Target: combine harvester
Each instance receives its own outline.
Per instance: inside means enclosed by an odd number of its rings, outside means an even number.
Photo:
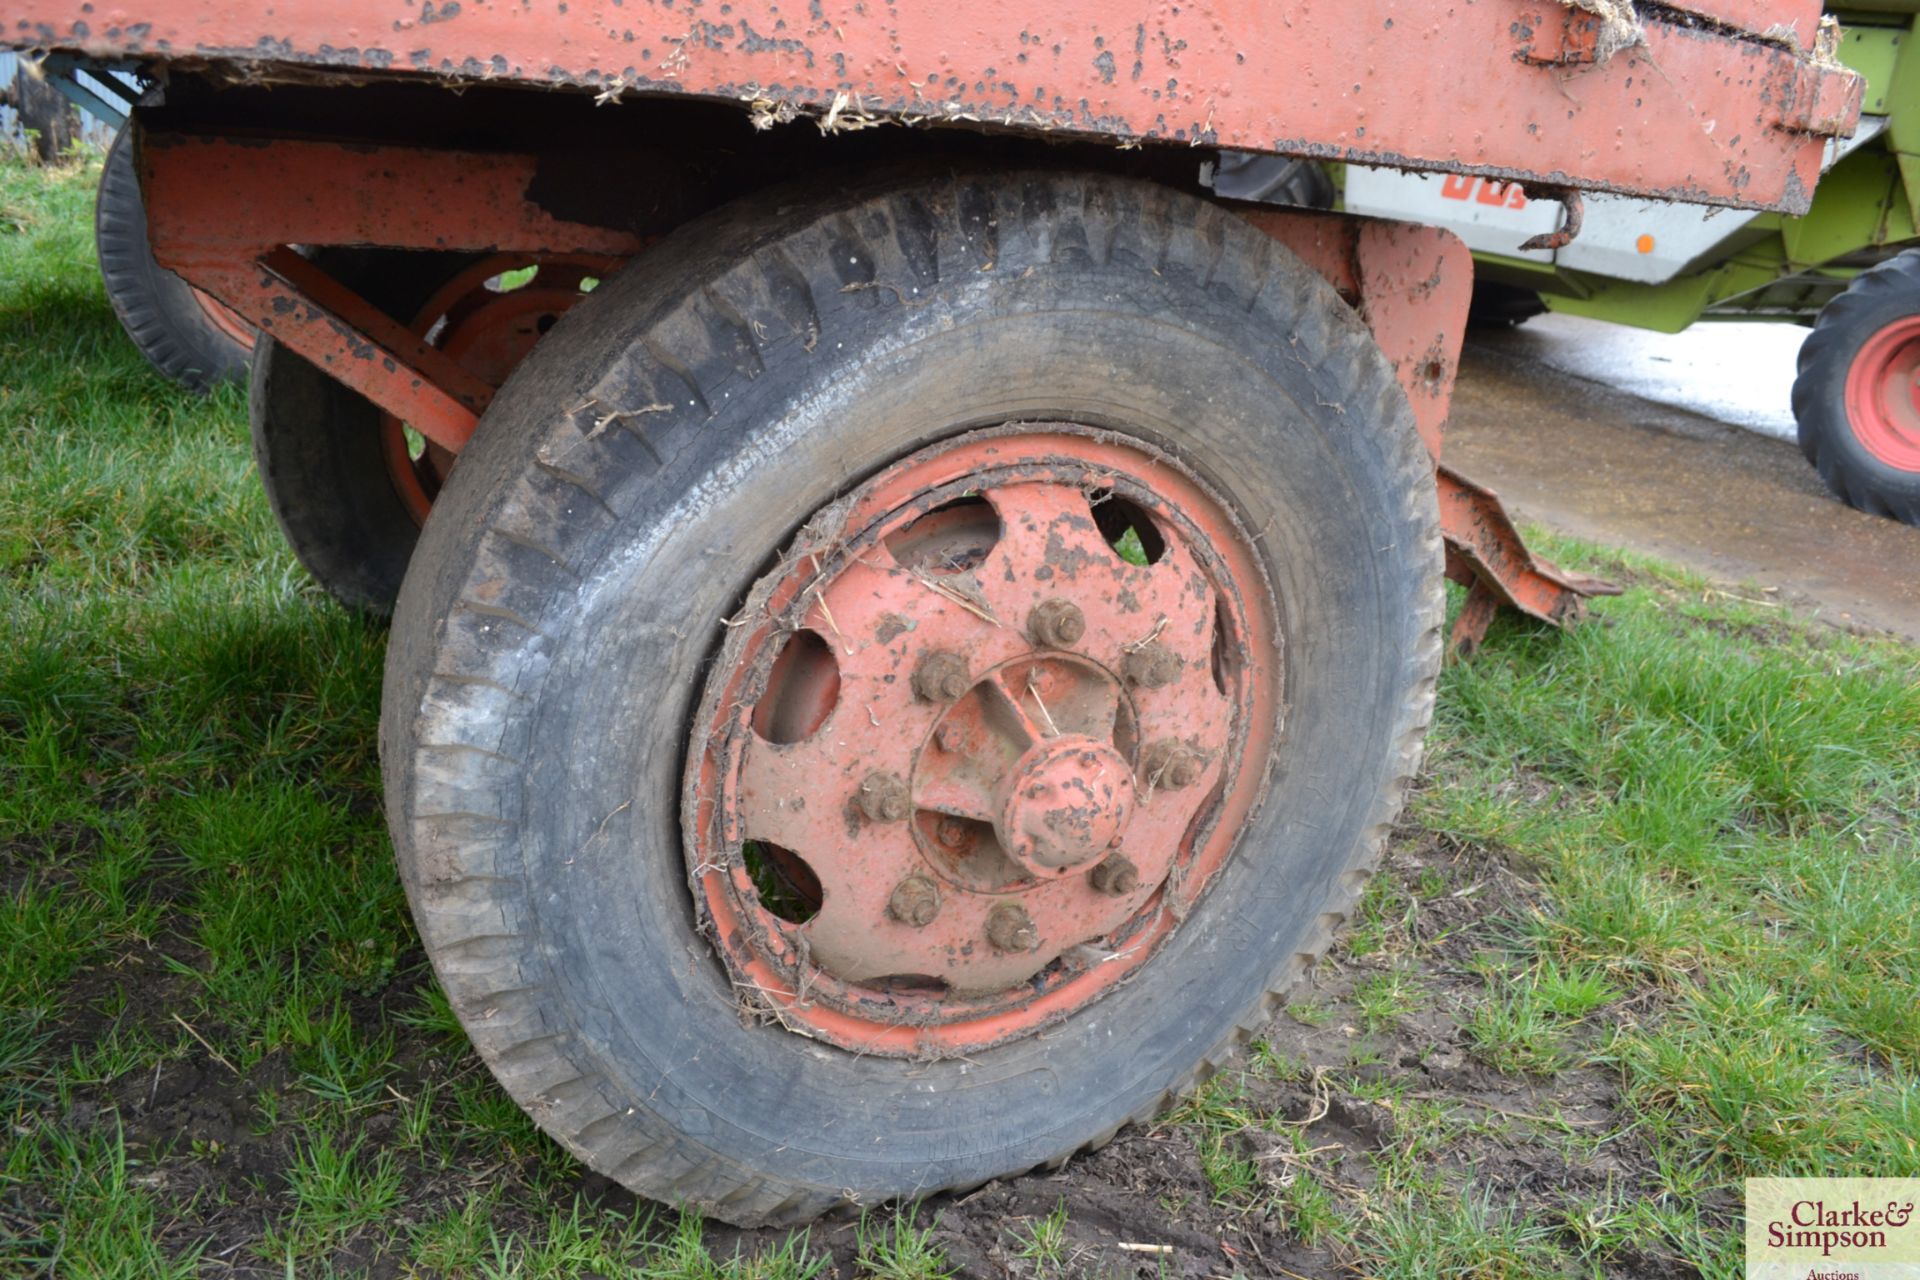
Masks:
[[[393,613],[381,742],[392,836],[426,950],[481,1056],[542,1126],[586,1163],[645,1195],[740,1223],[797,1222],[838,1205],[925,1194],[1059,1163],[1192,1088],[1256,1031],[1352,910],[1417,769],[1444,646],[1443,573],[1471,587],[1453,640],[1469,649],[1499,605],[1565,623],[1594,588],[1529,555],[1495,499],[1439,463],[1473,267],[1462,241],[1429,225],[1224,202],[1198,180],[1221,148],[1474,176],[1577,210],[1581,190],[1803,214],[1829,141],[1855,129],[1862,80],[1820,54],[1818,0],[1580,0],[1286,0],[1121,7],[1100,0],[895,6],[836,0],[356,0],[265,8],[158,0],[16,0],[0,41],[138,73],[154,86],[131,128],[156,260],[259,330],[251,381],[255,453],[273,507],[302,562],[343,602]]]
[[[1465,174],[1428,175],[1357,164],[1344,170],[1344,207],[1351,212],[1431,223],[1459,234],[1478,257],[1475,320],[1508,325],[1549,310],[1675,333],[1702,319],[1768,319],[1809,324],[1815,329],[1803,347],[1792,402],[1802,451],[1834,494],[1859,509],[1920,526],[1920,231],[1914,216],[1920,193],[1920,0],[1857,0],[1832,9],[1831,56],[1865,79],[1863,119],[1851,137],[1830,143],[1824,175],[1804,216],[1602,195],[1587,202],[1581,236],[1557,249],[1520,247],[1555,226],[1558,209],[1535,201],[1518,185]]]

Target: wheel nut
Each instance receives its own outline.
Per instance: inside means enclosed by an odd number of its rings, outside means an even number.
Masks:
[[[1183,664],[1181,657],[1171,649],[1157,641],[1151,641],[1127,653],[1124,663],[1125,674],[1131,682],[1144,688],[1155,689],[1169,685],[1179,678]]]
[[[966,754],[974,745],[972,734],[964,727],[958,724],[949,723],[941,726],[936,732],[935,736],[937,744],[942,751],[954,754]]]
[[[933,881],[924,876],[912,875],[901,881],[893,890],[888,901],[888,913],[896,921],[917,928],[924,927],[932,922],[938,913],[940,904],[938,888]]]
[[[1038,605],[1030,612],[1028,620],[1028,636],[1036,645],[1049,648],[1068,648],[1080,641],[1085,634],[1086,624],[1082,611],[1069,601],[1055,598],[1047,600]]]
[[[861,785],[857,795],[857,803],[860,810],[871,822],[897,822],[906,819],[910,809],[910,798],[906,782],[896,774],[876,771],[868,775]]]
[[[1038,944],[1038,935],[1032,920],[1024,909],[1012,903],[1002,903],[991,910],[987,923],[987,933],[990,943],[998,950],[1008,952],[1024,952],[1033,950]]]
[[[937,842],[943,847],[954,850],[961,849],[973,843],[973,832],[965,821],[949,815],[943,815],[936,824],[934,835]]]
[[[1138,868],[1126,857],[1116,854],[1107,858],[1095,866],[1089,876],[1092,886],[1098,891],[1117,896],[1122,896],[1131,893],[1139,886]]]
[[[927,702],[953,702],[965,695],[971,685],[968,664],[959,654],[943,650],[929,650],[921,655],[911,679],[911,685],[916,696]]]
[[[1176,789],[1188,786],[1197,780],[1201,771],[1201,761],[1195,753],[1176,740],[1167,739],[1154,742],[1142,753],[1139,775],[1142,782],[1148,787]]]

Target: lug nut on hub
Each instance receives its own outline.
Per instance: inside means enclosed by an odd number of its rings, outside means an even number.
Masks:
[[[910,796],[906,782],[896,774],[876,771],[868,775],[861,785],[857,794],[857,806],[867,819],[874,822],[899,822],[907,817],[911,807]]]
[[[1117,854],[1108,857],[1094,867],[1088,876],[1092,885],[1098,891],[1116,896],[1131,894],[1139,885],[1138,868],[1127,858]]]
[[[1200,777],[1202,762],[1198,755],[1175,739],[1164,739],[1151,744],[1142,754],[1139,772],[1142,782],[1149,787],[1165,789],[1179,789],[1190,785]]]
[[[924,876],[912,875],[901,881],[891,893],[888,904],[888,914],[896,921],[918,929],[930,924],[938,914],[940,903],[939,891],[933,881]]]
[[[929,650],[921,655],[911,678],[912,689],[916,696],[925,701],[938,703],[955,701],[964,696],[971,686],[968,664],[962,656],[951,651]]]
[[[1036,645],[1049,648],[1070,648],[1085,636],[1086,625],[1083,613],[1077,606],[1063,599],[1054,598],[1045,601],[1034,607],[1028,618],[1028,636]]]
[[[972,844],[974,839],[973,832],[964,820],[948,815],[940,817],[936,824],[934,832],[935,841],[943,847],[952,850],[960,850]]]
[[[1016,904],[1002,903],[991,910],[987,922],[988,941],[997,949],[1005,952],[1025,952],[1034,950],[1039,941],[1037,931],[1027,912]]]
[[[1129,681],[1144,688],[1155,689],[1169,685],[1179,678],[1184,663],[1177,653],[1159,641],[1151,641],[1127,653],[1124,662],[1124,672]]]

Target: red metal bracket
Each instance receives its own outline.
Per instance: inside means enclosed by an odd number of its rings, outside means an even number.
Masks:
[[[249,322],[451,451],[463,447],[494,392],[491,386],[297,253],[291,245],[367,245],[411,249],[602,257],[611,267],[640,250],[643,239],[622,230],[574,222],[556,216],[526,196],[535,174],[536,158],[422,148],[355,146],[292,140],[241,140],[143,131],[138,151],[156,260],[242,315]]]
[[[1320,213],[1242,207],[1242,215],[1294,251],[1356,306],[1394,367],[1413,409],[1415,424],[1435,461],[1448,576],[1470,588],[1467,604],[1455,624],[1451,647],[1461,657],[1476,649],[1497,609],[1503,605],[1556,626],[1569,625],[1582,615],[1584,597],[1618,593],[1618,588],[1602,580],[1566,572],[1530,552],[1495,494],[1440,463],[1445,424],[1448,417],[1471,294],[1473,261],[1460,239],[1441,229]]]
[[[1587,597],[1621,594],[1621,587],[1602,579],[1568,572],[1531,552],[1495,493],[1440,464],[1436,469],[1448,577],[1468,587],[1470,595],[1452,630],[1451,647],[1456,657],[1468,657],[1479,645],[1498,608],[1505,605],[1537,620],[1564,627],[1581,618]]]
[[[463,447],[492,396],[492,385],[334,279],[291,245],[369,245],[408,249],[601,257],[611,267],[642,249],[644,238],[624,230],[566,220],[530,198],[537,158],[421,148],[174,135],[143,132],[140,153],[152,240],[158,260],[345,384],[453,452]],[[1326,277],[1366,321],[1408,395],[1417,429],[1438,466],[1471,292],[1473,260],[1461,240],[1440,229],[1336,215],[1248,206],[1240,212]],[[1470,604],[1455,633],[1456,648],[1471,649],[1498,603],[1559,626],[1578,616],[1580,597],[1605,591],[1608,585],[1566,574],[1530,555],[1494,495],[1444,468],[1437,469],[1450,575],[1474,586]],[[249,211],[244,226],[230,215],[235,208]]]

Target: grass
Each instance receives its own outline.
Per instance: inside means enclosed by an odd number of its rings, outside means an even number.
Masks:
[[[374,745],[384,634],[328,603],[291,562],[252,476],[240,392],[193,398],[157,379],[123,338],[101,294],[88,240],[93,167],[46,171],[0,167],[0,726],[0,1231],[0,1269],[92,1276],[184,1275],[235,1267],[279,1274],[754,1276],[798,1280],[829,1272],[822,1237],[777,1232],[716,1246],[698,1219],[635,1203],[585,1178],[485,1075],[431,979],[406,913],[381,820]],[[1349,993],[1299,992],[1277,1030],[1341,1045],[1329,1063],[1266,1045],[1245,1075],[1219,1079],[1165,1122],[1190,1136],[1197,1191],[1157,1197],[1198,1221],[1263,1221],[1378,1276],[1596,1274],[1616,1265],[1735,1276],[1738,1180],[1753,1173],[1920,1173],[1920,681],[1913,649],[1816,629],[1657,565],[1550,541],[1548,555],[1632,585],[1569,635],[1501,622],[1474,661],[1446,671],[1429,766],[1401,837],[1521,869],[1532,896],[1508,900],[1433,865],[1377,879],[1339,957],[1358,974]],[[1535,1099],[1506,1116],[1463,1094],[1439,1096],[1384,1046],[1449,1018],[1464,1058]],[[917,1217],[874,1213],[839,1255],[852,1273],[926,1280],[955,1269]],[[1336,1091],[1354,1120],[1379,1120],[1358,1193],[1326,1144],[1279,1113],[1275,1090]],[[1563,1188],[1468,1165],[1461,1151],[1509,1148],[1576,1166],[1631,1147],[1645,1154],[1639,1182]],[[1078,1255],[1072,1198],[1014,1233],[1008,1251],[1030,1272],[1061,1272]],[[1605,1121],[1563,1116],[1560,1092],[1583,1080],[1612,1090]],[[1469,935],[1480,952],[1469,964],[1445,958]]]

